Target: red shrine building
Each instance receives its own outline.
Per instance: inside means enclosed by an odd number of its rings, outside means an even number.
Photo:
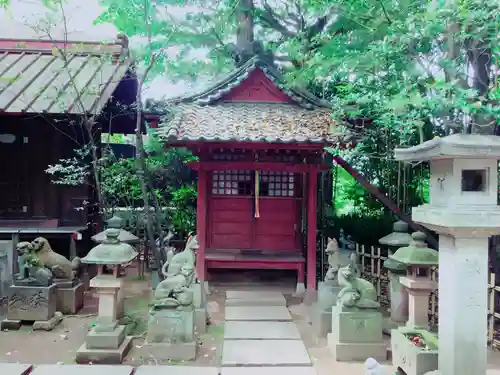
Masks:
[[[297,292],[316,289],[316,252],[318,174],[330,168],[325,161],[325,146],[342,142],[343,134],[332,119],[329,105],[308,92],[287,86],[276,68],[255,56],[211,87],[201,92],[171,101],[171,112],[158,129],[158,134],[166,143],[167,147],[187,147],[199,158],[190,165],[198,172],[197,229],[199,244],[197,259],[197,272],[200,280],[209,281],[209,270],[217,268],[248,269],[284,269],[297,271]]]

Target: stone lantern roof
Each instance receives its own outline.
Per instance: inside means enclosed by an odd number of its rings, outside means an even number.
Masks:
[[[407,266],[435,266],[439,264],[439,252],[426,246],[425,240],[426,236],[423,232],[416,232],[411,235],[412,241],[409,246],[403,247],[399,249],[392,255],[388,257]]]
[[[122,242],[132,244],[138,243],[141,239],[128,231],[123,229],[123,221],[119,216],[114,216],[108,220],[107,219],[107,224],[108,228],[119,229],[119,234],[118,239]],[[91,237],[92,241],[99,243],[103,243],[106,237],[105,235],[105,231],[103,231]]]
[[[408,232],[409,227],[407,223],[403,221],[398,221],[393,224],[393,232],[379,239],[379,243],[383,245],[394,247],[398,247],[405,246],[409,245],[412,239],[411,235]]]
[[[119,240],[119,236],[120,230],[116,228],[108,228],[103,232],[105,236],[104,241],[93,248],[90,251],[82,260],[83,263],[90,264],[113,265],[119,265],[127,263],[133,260],[138,254],[132,246]]]

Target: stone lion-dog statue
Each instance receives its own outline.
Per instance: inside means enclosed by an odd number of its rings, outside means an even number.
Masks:
[[[55,278],[73,280],[79,276],[82,269],[82,263],[79,257],[76,257],[71,261],[62,255],[54,251],[51,247],[47,239],[43,237],[38,237],[31,242],[32,247],[32,251],[38,258],[41,264],[52,272]]]

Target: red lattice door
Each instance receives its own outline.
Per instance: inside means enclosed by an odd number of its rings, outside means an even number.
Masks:
[[[215,249],[254,249],[267,251],[278,250],[295,250],[299,248],[298,224],[300,220],[298,216],[297,185],[297,176],[292,173],[277,171],[263,171],[259,173],[259,195],[258,200],[259,214],[256,218],[255,171],[214,171],[211,176],[211,197],[209,203],[209,236],[208,247]]]

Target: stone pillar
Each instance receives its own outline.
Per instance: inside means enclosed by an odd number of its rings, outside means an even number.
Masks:
[[[439,369],[442,375],[466,375],[475,374],[482,375],[486,374],[487,354],[488,274],[488,238],[476,238],[454,237],[440,234],[439,241],[440,248],[439,263]]]
[[[397,326],[405,324],[407,322],[409,313],[408,304],[408,293],[404,286],[401,284],[400,279],[401,275],[391,271],[388,271],[389,281],[390,285],[390,306],[391,310],[390,315],[390,322]]]

